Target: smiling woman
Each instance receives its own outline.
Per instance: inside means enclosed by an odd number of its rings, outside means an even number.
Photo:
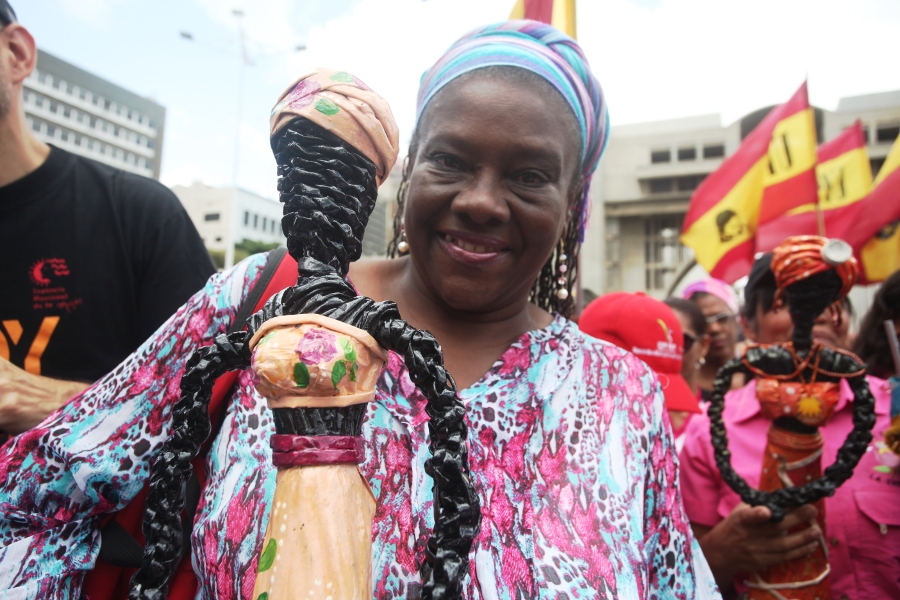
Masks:
[[[481,527],[459,575],[463,598],[717,598],[710,571],[693,538],[681,503],[675,454],[658,381],[646,365],[627,352],[583,334],[567,318],[590,180],[605,143],[608,125],[603,95],[577,43],[550,26],[528,21],[512,21],[475,30],[455,43],[424,76],[419,95],[418,122],[405,173],[397,238],[409,252],[403,257],[351,264],[348,277],[363,298],[343,299],[334,310],[358,317],[356,305],[393,300],[404,320],[436,337],[462,403],[447,411],[469,427],[465,443],[432,427],[435,413],[419,388],[420,374],[391,351],[360,425],[365,442],[359,470],[372,490],[375,506],[372,533],[372,581],[377,599],[418,598],[423,593],[422,558],[427,556],[435,515],[429,464],[431,446],[467,448],[471,481],[481,507]],[[0,492],[4,507],[23,506],[0,523],[0,574],[8,563],[17,567],[14,575],[0,580],[24,597],[78,598],[81,571],[95,559],[97,522],[140,490],[151,458],[172,454],[160,449],[169,432],[169,416],[184,367],[179,356],[206,344],[233,323],[237,307],[259,278],[265,259],[252,257],[215,278],[131,359],[24,439],[0,450]],[[250,599],[259,568],[279,565],[265,550],[264,534],[275,494],[275,474],[268,439],[276,425],[247,373],[238,378],[222,427],[211,444],[207,462],[208,479],[193,523],[191,561],[204,597]],[[305,174],[284,151],[292,142],[275,137],[282,175],[280,186],[291,254],[306,257],[311,229],[332,221],[326,210],[297,214],[309,204],[342,210],[360,192],[345,186],[309,186],[305,178],[328,178],[328,169]],[[329,250],[343,252],[348,263],[360,255],[350,238]],[[311,384],[313,370],[305,366],[292,374],[297,385]],[[20,565],[15,558],[39,551],[42,560]],[[334,229],[335,236],[350,235],[360,223]],[[309,285],[304,257],[298,288]],[[353,289],[337,274],[328,285]],[[393,341],[403,336],[391,328],[384,336]],[[77,521],[78,531],[58,531]],[[305,346],[295,351],[313,361]]]

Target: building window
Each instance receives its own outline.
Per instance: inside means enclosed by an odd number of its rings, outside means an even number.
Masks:
[[[69,137],[69,132],[61,129],[60,138],[63,141],[68,141]]]
[[[31,125],[33,130],[37,132],[38,131],[40,131],[40,124],[37,120],[32,120]]]
[[[264,232],[267,228],[267,219],[268,218],[264,217],[262,219],[262,229]]]
[[[688,175],[686,176],[681,176],[676,178],[676,190],[682,192],[690,192],[695,190],[700,185],[707,175]]]
[[[656,291],[666,291],[680,269],[692,256],[691,251],[680,244],[679,239],[683,218],[679,215],[666,215],[646,218],[645,224],[645,289]]]
[[[666,193],[673,191],[674,178],[669,177],[657,178],[648,180],[649,188],[649,193],[653,194]]]
[[[691,161],[696,160],[697,153],[695,147],[687,147],[683,148],[679,148],[677,153],[678,161]]]
[[[63,109],[63,115],[67,118],[71,117],[71,108],[67,106],[66,105]]]
[[[712,159],[723,158],[725,155],[725,151],[724,144],[713,144],[709,145],[705,145],[703,148],[703,159]]]
[[[891,124],[886,124],[878,125],[876,131],[876,143],[893,143],[900,135],[900,123],[893,123]]]
[[[253,227],[254,229],[258,228],[258,215],[253,215]]]
[[[208,213],[204,215],[204,221],[216,221],[220,220],[220,213]]]
[[[655,164],[662,163],[666,163],[671,162],[671,151],[668,149],[663,149],[659,150],[655,150],[651,151],[651,163]]]
[[[216,242],[220,242],[222,241],[222,237],[221,236],[217,236],[215,239]]]
[[[275,220],[271,220],[273,221],[270,221],[270,232],[273,233],[275,232]]]
[[[85,100],[87,97],[87,91],[83,89],[80,89],[79,92],[79,97],[81,100]]]
[[[246,227],[249,223],[249,219],[250,215],[248,211],[245,211],[244,214],[244,224]]]
[[[52,138],[55,137],[56,131],[56,127],[53,125],[48,125],[47,130],[47,135]]]
[[[44,73],[38,73],[38,79],[39,83],[43,84],[47,82],[47,75]]]

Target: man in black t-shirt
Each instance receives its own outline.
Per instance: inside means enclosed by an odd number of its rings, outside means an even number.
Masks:
[[[0,429],[15,434],[37,425],[46,415],[111,370],[141,344],[161,323],[203,285],[214,269],[200,237],[177,198],[158,182],[122,171],[42,143],[30,132],[22,107],[22,83],[35,68],[36,52],[33,37],[18,23],[6,0],[0,2],[0,233]]]

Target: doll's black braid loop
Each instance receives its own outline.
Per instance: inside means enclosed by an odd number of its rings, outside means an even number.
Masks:
[[[184,483],[191,472],[191,461],[210,432],[207,410],[214,381],[227,370],[249,367],[248,340],[267,319],[285,314],[318,313],[366,330],[383,347],[403,356],[412,379],[428,400],[431,457],[425,467],[435,482],[435,528],[422,569],[424,600],[461,598],[461,584],[468,565],[468,555],[480,524],[480,504],[469,476],[464,409],[451,376],[444,368],[439,344],[429,332],[417,330],[401,320],[395,304],[358,296],[345,278],[350,262],[360,257],[362,235],[377,195],[374,164],[333,134],[300,117],[290,122],[272,142],[281,175],[278,188],[286,208],[283,222],[291,255],[298,260],[299,283],[273,296],[262,310],[248,319],[248,331],[215,338],[213,345],[196,351],[189,360],[182,382],[182,395],[173,412],[173,436],[163,445],[153,466],[144,524],[147,541],[143,565],[133,579],[129,599],[161,600],[166,597],[166,585],[181,557],[181,523],[178,517],[184,502]],[[322,409],[312,419],[292,421],[288,413],[275,427],[328,427],[341,421],[340,409]],[[352,427],[358,426],[357,419],[350,418]]]
[[[748,376],[759,370],[778,379],[789,377],[794,371],[796,356],[789,345],[750,346],[742,358],[731,359],[717,374],[708,412],[715,459],[723,479],[748,505],[765,505],[772,511],[772,521],[782,521],[786,508],[798,507],[833,495],[838,487],[850,477],[872,439],[871,430],[875,422],[875,402],[865,378],[860,373],[866,367],[851,354],[826,347],[812,346],[811,332],[815,318],[832,302],[837,289],[830,276],[834,273],[826,272],[790,286],[786,291],[793,320],[795,324],[792,347],[801,353],[820,352],[818,367],[808,366],[796,375],[799,381],[836,381],[845,377],[854,394],[853,413],[853,428],[838,452],[834,463],[825,469],[821,478],[801,486],[784,488],[769,492],[752,489],[732,466],[727,436],[723,420],[725,394],[729,391],[734,373],[741,372]],[[807,426],[793,419],[781,418],[775,423],[784,428],[799,430]]]

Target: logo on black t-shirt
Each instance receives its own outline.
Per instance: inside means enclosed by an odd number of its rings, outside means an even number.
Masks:
[[[65,259],[53,258],[48,259],[41,259],[35,262],[30,269],[30,276],[33,283],[39,286],[48,286],[53,281],[48,277],[52,275],[55,277],[66,276],[71,274],[66,263]]]
[[[42,311],[51,310],[56,311],[63,310],[70,313],[78,307],[82,302],[81,298],[72,298],[66,284],[68,283],[66,279],[71,273],[65,259],[58,258],[38,259],[30,268],[29,275],[34,286],[32,290],[33,310]]]

